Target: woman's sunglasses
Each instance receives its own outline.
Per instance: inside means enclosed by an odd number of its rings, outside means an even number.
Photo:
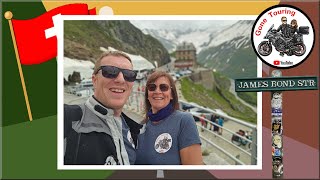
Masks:
[[[121,71],[123,75],[125,80],[129,82],[134,82],[136,79],[137,74],[133,70],[123,69],[113,66],[99,66],[101,67],[97,70],[96,74],[100,71],[98,70],[102,70],[102,74],[104,77],[113,79],[117,77]]]
[[[160,84],[159,87],[162,92],[165,92],[169,90],[170,86],[166,84]],[[155,84],[148,84],[147,87],[148,91],[155,91],[157,89],[157,85]]]

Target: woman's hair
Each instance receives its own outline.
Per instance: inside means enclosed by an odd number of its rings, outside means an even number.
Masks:
[[[292,24],[290,25],[294,27],[292,28],[297,28],[298,27],[297,20],[295,19],[293,19],[290,24]],[[292,25],[293,24],[295,25]]]
[[[174,81],[170,74],[167,73],[162,71],[155,71],[149,76],[147,80],[146,87],[150,84],[155,82],[158,78],[163,77],[167,78],[169,81],[171,89],[171,94],[173,99],[169,102],[172,103],[174,109],[177,110],[179,109],[178,96]],[[148,99],[148,88],[146,88],[145,91],[145,111],[146,115],[147,113],[151,108],[151,105]]]

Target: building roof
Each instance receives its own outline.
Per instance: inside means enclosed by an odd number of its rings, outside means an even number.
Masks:
[[[193,43],[189,43],[184,41],[184,42],[178,45],[177,47],[177,51],[180,50],[196,50],[196,49]]]

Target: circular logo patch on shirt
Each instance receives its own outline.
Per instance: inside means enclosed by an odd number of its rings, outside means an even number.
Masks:
[[[171,148],[172,144],[172,138],[170,134],[168,133],[164,133],[160,135],[159,135],[156,140],[155,143],[154,147],[155,149],[158,153],[165,153]]]
[[[131,144],[134,149],[135,147],[135,145],[132,137],[130,131],[128,131],[127,134],[127,138],[128,140]]]

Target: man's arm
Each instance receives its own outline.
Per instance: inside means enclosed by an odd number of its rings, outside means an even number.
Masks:
[[[81,120],[83,114],[82,111],[81,107],[77,105],[70,105],[64,104],[64,138],[68,136],[69,133],[72,128],[72,121],[77,121]]]
[[[282,33],[283,31],[283,25],[281,25],[277,28],[277,32],[281,31]]]

